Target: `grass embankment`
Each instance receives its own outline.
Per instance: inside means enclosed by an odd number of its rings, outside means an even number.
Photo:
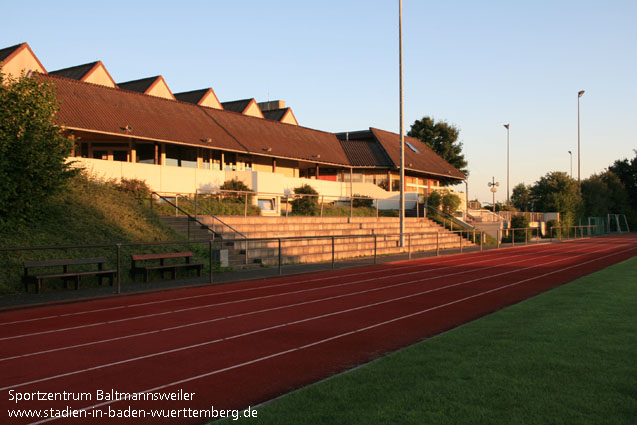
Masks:
[[[246,419],[241,423],[286,424],[375,424],[379,423],[430,424],[634,424],[637,413],[637,294],[636,289],[637,261],[635,257],[629,260],[405,349],[363,367],[293,393],[258,409],[258,420]]]
[[[89,245],[94,244],[177,240],[182,238],[160,222],[157,215],[147,207],[138,202],[133,194],[119,190],[115,183],[94,181],[82,176],[76,176],[68,188],[46,201],[37,217],[32,217],[28,220],[17,220],[0,228],[0,247],[62,246],[67,245]],[[4,272],[0,276],[0,294],[23,290],[21,279],[23,261],[57,258],[78,258],[98,256],[107,256],[111,268],[116,257],[114,248],[86,249],[0,252],[0,266]],[[53,281],[44,286],[48,291],[62,285]],[[121,253],[128,253],[131,248],[123,248]],[[123,264],[129,263],[127,256]],[[87,279],[90,285],[91,279]]]

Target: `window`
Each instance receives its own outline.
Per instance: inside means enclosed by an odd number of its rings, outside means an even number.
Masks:
[[[410,142],[405,141],[405,144],[413,151],[417,153],[419,153],[419,150],[413,146]]]
[[[197,149],[191,147],[171,145],[166,145],[165,153],[166,155],[166,165],[193,168],[197,168]]]
[[[116,161],[123,162],[127,162],[128,158],[128,151],[126,150],[113,150],[113,160]]]
[[[95,159],[99,159],[108,160],[108,151],[106,150],[93,150],[93,158]]]
[[[258,199],[258,205],[261,210],[266,211],[273,211],[275,203],[274,199],[268,198],[270,199],[260,199],[262,198]]]
[[[155,164],[155,146],[152,144],[136,144],[136,161],[140,163]]]

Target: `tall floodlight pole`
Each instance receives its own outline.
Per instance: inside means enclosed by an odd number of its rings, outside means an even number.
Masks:
[[[578,92],[578,187],[581,191],[581,161],[580,140],[580,99],[584,93],[586,91],[582,90]]]
[[[572,151],[569,150],[568,152],[570,156],[570,174],[571,180],[573,176],[572,163]]]
[[[511,202],[510,201],[509,180],[509,130],[510,126],[508,123],[503,125],[506,129],[507,133],[507,203]]]
[[[404,181],[405,177],[404,172],[404,130],[403,107],[403,78],[402,55],[403,50],[402,47],[402,0],[399,0],[399,104],[400,152],[400,203],[399,207],[400,223],[400,244],[402,248],[404,245],[405,220],[405,202]]]

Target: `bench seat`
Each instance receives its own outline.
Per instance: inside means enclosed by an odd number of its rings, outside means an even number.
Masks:
[[[67,289],[69,286],[68,281],[75,280],[75,290],[79,289],[82,276],[98,276],[100,286],[104,277],[109,278],[110,285],[113,286],[114,279],[117,274],[117,270],[113,269],[104,270],[103,267],[107,260],[104,256],[95,258],[75,259],[55,260],[33,261],[24,263],[24,277],[25,291],[28,292],[29,288],[29,284],[34,283],[37,294],[41,291],[42,282],[46,279],[53,279],[58,278],[63,280]],[[62,267],[64,271],[58,272],[53,272],[29,274],[29,270],[43,267]],[[95,263],[98,267],[98,270],[73,271],[69,271],[68,267],[74,265],[90,265]]]

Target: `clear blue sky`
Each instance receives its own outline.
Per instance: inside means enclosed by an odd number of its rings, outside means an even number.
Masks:
[[[487,184],[493,175],[501,184],[496,200],[506,199],[506,131],[502,124],[511,123],[510,188],[521,181],[529,185],[550,171],[569,171],[569,150],[573,151],[573,174],[577,178],[577,91],[586,90],[581,100],[582,178],[602,171],[618,158],[632,157],[637,146],[637,1],[539,0],[531,2],[403,0],[404,26],[405,128],[426,114],[458,126],[470,168],[469,197],[491,202]],[[243,1],[111,1],[106,3],[59,1],[4,2],[0,48],[27,41],[48,71],[102,59],[116,83],[161,74],[174,93],[212,86],[221,101],[254,97],[259,101],[279,99],[287,101],[302,125],[327,131],[351,131],[374,127],[398,132],[398,0],[370,1]]]

